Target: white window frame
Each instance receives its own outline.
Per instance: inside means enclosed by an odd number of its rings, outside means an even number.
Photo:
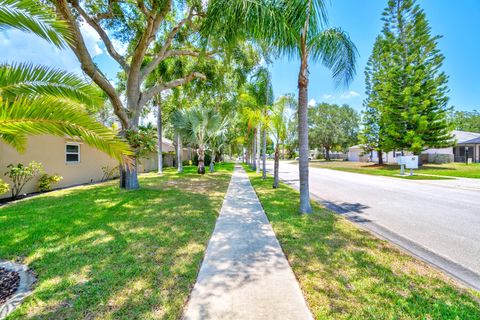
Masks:
[[[65,163],[68,164],[79,164],[81,161],[81,148],[80,143],[68,142],[65,145]],[[69,154],[73,154],[78,155],[78,161],[68,161],[67,159],[67,155]],[[67,150],[67,146],[77,146],[78,148],[78,152],[68,152]]]

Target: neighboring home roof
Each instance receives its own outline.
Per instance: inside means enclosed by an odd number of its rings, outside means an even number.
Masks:
[[[459,143],[461,142],[457,143],[459,144],[480,144],[480,137],[475,138],[464,142]]]
[[[348,148],[350,149],[363,149],[363,145],[355,145],[350,147]]]
[[[468,141],[475,139],[480,138],[480,133],[470,132],[454,130],[453,133],[454,137],[457,141],[458,144],[463,144],[467,142]]]
[[[164,147],[166,146],[168,150],[162,150],[165,152],[170,152],[175,150],[175,146],[173,141],[167,138],[163,137],[162,138],[162,142]],[[181,149],[186,150],[193,149],[189,147],[188,147],[184,147]]]
[[[173,141],[164,137],[162,137],[162,142],[166,144],[168,144],[172,146],[173,146]]]
[[[476,144],[474,143],[480,144],[480,133],[455,130],[451,133],[454,135],[454,138],[457,142],[457,144]],[[349,147],[349,150],[362,149],[363,149],[364,145],[356,145]]]

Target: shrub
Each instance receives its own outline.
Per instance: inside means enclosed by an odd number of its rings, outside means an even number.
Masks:
[[[116,167],[111,168],[108,166],[104,166],[102,167],[103,175],[100,182],[103,182],[112,179],[117,173],[118,175],[119,166],[114,166]]]
[[[4,182],[1,178],[0,181],[0,194],[3,194],[9,191],[10,187],[9,189],[9,184]]]
[[[10,164],[7,167],[9,170],[4,174],[10,178],[13,184],[12,189],[11,187],[12,198],[17,198],[26,183],[27,183],[32,179],[38,174],[42,172],[43,170],[42,164],[34,161],[31,161],[28,166],[26,166],[20,163],[16,165]]]
[[[63,179],[63,177],[57,174],[50,175],[46,174],[43,174],[40,178],[38,187],[40,192],[46,192],[51,191],[52,187],[52,185],[57,183]]]

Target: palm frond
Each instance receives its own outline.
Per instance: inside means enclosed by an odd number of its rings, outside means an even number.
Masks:
[[[212,139],[223,133],[223,130],[226,129],[227,123],[214,108],[191,107],[193,108],[177,110],[172,114],[172,124],[175,129],[179,133],[189,142],[198,146],[201,145],[205,145]]]
[[[92,84],[86,82],[81,78],[75,74],[44,66],[40,66],[24,63],[11,65],[5,64],[0,64],[0,95],[5,99],[13,100],[20,96],[30,97],[41,96],[47,96],[59,98],[67,101],[70,100],[88,106],[97,106],[104,102],[100,90]]]
[[[338,28],[330,28],[324,30],[313,37],[309,41],[308,46],[310,50],[312,60],[321,62],[327,67],[332,70],[333,78],[338,85],[348,85],[353,79],[356,73],[356,62],[358,55],[357,48],[348,35],[342,30]]]
[[[11,28],[33,33],[60,48],[66,47],[67,43],[71,41],[71,34],[67,24],[63,21],[58,19],[53,11],[39,1],[35,0],[0,0],[0,31]]]
[[[76,105],[72,105],[56,99],[49,98],[37,99],[33,100],[25,98],[20,98],[13,101],[4,100],[0,98],[0,139],[12,146],[20,152],[24,151],[26,147],[26,137],[29,135],[36,135],[49,134],[64,137],[78,138],[87,144],[123,162],[128,162],[127,158],[133,154],[128,144],[119,138],[114,131],[93,120],[85,111],[79,109]]]

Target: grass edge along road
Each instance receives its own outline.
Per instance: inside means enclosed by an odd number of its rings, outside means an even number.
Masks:
[[[162,177],[152,173],[140,175],[141,189],[128,191],[118,189],[118,180],[96,185],[79,187],[56,191],[0,208],[0,258],[24,262],[37,273],[38,279],[34,292],[8,319],[140,319],[179,318],[195,281],[206,247],[214,228],[233,170],[233,164],[218,164],[214,174],[197,175],[195,167],[185,167],[183,174],[178,174],[174,168],[167,169]]]
[[[309,166],[313,167],[329,169],[348,172],[391,177],[415,180],[445,180],[459,178],[467,178],[480,179],[480,164],[473,164],[467,165],[459,163],[452,163],[440,165],[432,164],[426,164],[418,170],[414,170],[414,176],[409,176],[409,170],[405,169],[406,175],[404,176],[400,176],[400,169],[398,165],[389,164],[381,165],[360,162],[338,161],[312,161]],[[298,162],[291,161],[288,163],[298,164]]]
[[[392,245],[357,227],[353,223],[313,202],[314,213],[302,216],[298,214],[298,191],[281,182],[279,189],[272,189],[273,180],[270,176],[264,180],[245,166],[253,186],[300,284],[312,313],[318,319],[480,319],[480,294],[476,291],[464,288],[444,274],[423,262],[404,253]]]

